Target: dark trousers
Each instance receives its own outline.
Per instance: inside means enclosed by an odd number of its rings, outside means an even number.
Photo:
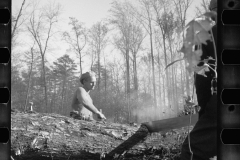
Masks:
[[[190,143],[191,149],[193,153],[193,160],[208,160],[213,157],[217,155],[217,97],[218,96],[214,95],[210,98],[210,100],[207,104],[203,113],[199,118],[198,122],[195,125],[193,129],[190,133]],[[181,155],[181,160],[191,160],[191,154],[189,148],[188,137],[187,137],[184,142],[182,146]]]

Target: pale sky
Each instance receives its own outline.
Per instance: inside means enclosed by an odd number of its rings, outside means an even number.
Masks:
[[[69,17],[74,17],[85,24],[86,27],[89,28],[95,23],[108,17],[109,13],[108,10],[110,9],[112,0],[55,0],[56,3],[60,3],[63,8],[63,12],[60,16],[61,19],[58,25],[62,32],[63,31],[68,31],[70,30],[70,26],[68,25],[69,21]],[[53,45],[54,47],[53,51],[49,55],[48,59],[49,61],[53,61],[57,59],[59,57],[66,53],[66,49],[68,49],[69,48],[67,44],[63,41],[60,43],[56,41],[53,41]],[[200,4],[200,0],[193,0],[193,2],[187,13],[188,17],[187,22],[194,18],[195,12],[195,6]],[[21,5],[23,0],[12,0],[12,13],[16,13],[19,9]],[[40,5],[44,4],[48,2],[54,0],[40,0]],[[21,39],[21,37],[19,37],[24,44],[32,43],[25,39]],[[30,47],[26,45],[24,45],[20,47],[22,48],[27,47]],[[26,4],[30,1],[34,1],[32,0],[26,0]],[[132,0],[129,2],[133,2],[136,0]],[[71,53],[72,57],[75,54]]]
[[[87,27],[91,26],[91,25],[100,20],[106,17],[108,11],[111,5],[112,0],[40,0],[40,4],[45,4],[49,2],[50,1],[55,1],[55,3],[60,3],[63,8],[63,14],[60,16],[62,17],[66,20],[68,21],[68,17],[75,17],[79,20],[86,23]],[[20,7],[21,5],[23,0],[12,0],[12,6],[13,10]],[[32,0],[26,0],[26,4],[29,1],[34,1]]]

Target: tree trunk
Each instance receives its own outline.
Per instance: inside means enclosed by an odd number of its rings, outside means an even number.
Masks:
[[[82,75],[82,61],[81,52],[80,50],[79,55],[80,67],[80,75]]]
[[[105,70],[104,74],[105,74],[104,86],[105,90],[105,95],[104,93],[105,97],[105,105],[107,102],[107,73],[106,60],[104,55],[104,66]]]
[[[169,88],[171,92],[170,94],[172,95],[168,98],[170,98],[170,104],[171,106],[175,106],[174,101],[174,96],[173,98],[174,94],[174,89],[175,91],[174,87],[173,72],[173,67],[172,65],[169,69],[171,68],[171,75],[172,75],[169,87],[171,88]],[[173,61],[173,56],[172,48],[171,44],[172,46],[171,41],[169,35],[168,36],[168,41],[170,49],[170,58],[172,63]]]
[[[166,75],[167,83],[166,81],[167,93],[167,102],[166,102],[168,106],[169,104],[169,97],[170,99],[169,90],[169,73],[167,69],[166,71]],[[163,35],[163,39],[164,53],[165,66],[167,66],[168,61],[167,63],[166,45],[166,43],[165,39],[166,41],[166,36],[163,32],[162,30]]]
[[[101,68],[100,61],[100,50],[99,47],[97,53],[98,51],[97,55],[98,53],[98,91],[100,94],[100,90],[101,76],[101,70],[100,66]]]
[[[176,79],[177,75],[177,70],[175,67],[174,71],[174,75],[175,87],[174,85],[175,89],[175,91],[174,95],[175,93],[174,97],[177,111],[176,111],[178,115],[179,111],[179,107],[178,100],[178,92],[177,81],[177,77]]]
[[[136,53],[134,53],[133,63],[134,77],[134,90],[136,95],[135,99],[136,98],[137,101],[138,99],[138,81],[137,66]]]
[[[56,79],[54,79],[54,95],[53,100],[54,112],[56,112],[56,108],[55,110],[56,106],[55,108],[56,104],[56,99],[55,101],[56,97],[56,86],[57,88],[56,82],[57,84]]]
[[[46,112],[48,105],[47,89],[46,79],[45,66],[44,56],[42,56],[42,60],[43,74],[44,90],[45,94],[45,112]]]
[[[22,11],[26,0],[23,0],[20,10],[18,13],[17,17],[15,21],[15,23],[12,30],[11,37],[11,41],[12,39],[11,44],[13,41],[13,39],[16,34],[16,30],[18,30],[19,26],[18,27],[18,22],[20,18],[22,15]]]
[[[184,93],[184,78],[183,80],[184,76],[183,69],[184,69],[182,65],[182,61],[180,64],[181,64],[181,92],[182,94],[181,99],[183,99]]]
[[[166,104],[166,94],[165,90],[166,92],[165,86],[166,88],[165,82],[165,78],[163,78],[163,88],[162,86],[163,90],[163,99],[164,105],[163,105],[165,108]],[[164,111],[164,108],[163,109]]]
[[[161,94],[162,96],[161,91],[161,73],[160,60],[160,51],[158,51],[158,69],[159,83],[159,104],[160,106],[163,105],[161,101]]]
[[[27,110],[28,99],[29,97],[29,93],[31,81],[32,68],[33,62],[33,52],[31,48],[31,56],[32,54],[30,68],[29,72],[29,76],[28,80],[29,78],[28,82],[27,91],[25,102],[24,112],[25,111]]]
[[[129,51],[127,48],[126,53],[126,68],[127,72],[126,70],[127,78],[127,85],[126,83],[127,87],[127,100],[128,114],[128,122],[130,122],[131,116],[130,101],[130,71],[129,56]]]
[[[149,65],[148,79],[149,83],[148,81],[149,84],[148,85],[150,95],[152,95],[151,81],[151,60],[149,56],[148,59],[149,57],[149,62],[148,67]]]
[[[156,92],[155,76],[155,70],[154,61],[153,46],[152,37],[152,33],[151,22],[150,24],[150,38],[151,52],[151,56],[152,66],[152,70],[153,78],[152,76],[153,84],[153,89],[154,99],[154,103],[155,109],[157,107]]]
[[[182,31],[183,31],[182,38],[184,41],[184,34],[185,36],[184,31],[185,33],[184,29],[186,20],[186,14],[188,9],[191,4],[191,1],[184,1],[184,2],[179,0],[178,1],[174,1],[175,6],[177,10],[176,11],[178,15],[178,19],[180,20],[181,26]],[[189,80],[189,75],[187,70],[185,68],[186,87],[187,96],[188,95],[190,95]],[[184,4],[183,6],[180,4]],[[185,65],[186,67],[186,63],[185,61]]]
[[[24,111],[27,111],[27,107],[29,95],[30,86],[31,80],[31,75],[32,69],[31,68],[33,67],[31,67],[29,73],[30,71],[29,76],[28,80],[29,78],[28,82],[27,91],[25,101]]]
[[[171,80],[172,78],[172,86],[171,84],[172,97],[171,95],[172,106],[176,107],[175,108],[175,116],[177,116],[176,112],[177,114],[178,112],[178,106],[176,102],[176,99],[177,101],[175,94],[176,96],[175,92],[176,94],[176,84],[174,70],[174,66],[171,66],[172,70],[172,76]],[[172,43],[170,35],[168,35],[168,39],[170,48],[171,58],[171,62],[175,61],[174,60],[173,54]]]
[[[64,103],[65,87],[65,83],[67,83],[65,81],[67,80],[63,80],[62,90],[61,101],[61,111],[60,109],[61,113],[63,113]]]

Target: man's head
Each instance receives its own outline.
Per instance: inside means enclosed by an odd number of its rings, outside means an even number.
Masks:
[[[96,76],[94,72],[85,72],[87,73],[82,74],[80,78],[80,81],[83,86],[87,91],[92,90],[94,89],[96,82]]]

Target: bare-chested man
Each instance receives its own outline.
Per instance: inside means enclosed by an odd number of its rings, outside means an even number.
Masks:
[[[98,118],[102,119],[106,119],[106,118],[93,104],[93,102],[89,94],[90,91],[94,89],[96,82],[96,77],[94,73],[95,72],[87,72],[83,74],[82,74],[80,78],[80,83],[83,85],[77,89],[74,94],[72,102],[72,111],[70,114],[70,116],[75,118],[76,116],[77,115],[79,119],[86,119],[93,120],[93,114],[96,114]]]

